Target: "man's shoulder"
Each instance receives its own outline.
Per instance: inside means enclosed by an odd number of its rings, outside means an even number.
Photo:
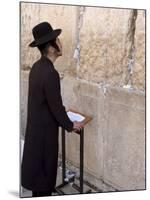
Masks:
[[[56,71],[52,63],[51,62],[47,62],[47,60],[43,59],[39,58],[41,59],[39,59],[33,63],[32,68],[32,70],[37,69],[39,72],[40,70],[42,74],[42,71],[44,73],[48,73],[52,72],[56,73]]]

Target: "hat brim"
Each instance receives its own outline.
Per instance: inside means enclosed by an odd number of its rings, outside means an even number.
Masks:
[[[37,40],[35,40],[28,45],[31,47],[36,47],[40,45],[45,43],[54,39],[61,34],[62,30],[63,29],[54,29],[56,30],[52,30],[54,31],[50,33],[45,36],[44,36]]]

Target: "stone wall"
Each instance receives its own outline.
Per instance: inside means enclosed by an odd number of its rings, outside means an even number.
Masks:
[[[85,152],[84,163],[85,171],[93,175],[100,181],[101,179],[110,185],[120,190],[141,189],[145,188],[145,99],[143,93],[138,91],[134,91],[126,89],[107,86],[104,91],[104,87],[99,87],[95,84],[89,84],[88,82],[81,80],[77,80],[68,76],[66,76],[62,81],[62,91],[64,103],[68,108],[72,108],[92,117],[93,119],[85,128],[85,144],[84,148]],[[79,166],[79,135],[67,134],[67,157],[77,166]],[[99,182],[93,183],[98,186]]]
[[[54,28],[63,28],[60,38],[63,45],[63,56],[56,61],[55,68],[60,72],[64,74],[64,78],[61,81],[61,89],[63,101],[66,108],[73,108],[94,118],[85,128],[85,153],[84,162],[85,172],[90,174],[93,178],[89,180],[102,190],[106,191],[102,184],[104,182],[116,189],[121,190],[145,189],[145,10],[140,10],[104,8],[75,6],[26,3],[21,3],[21,102],[21,133],[25,134],[28,84],[28,79],[29,69],[33,63],[39,56],[37,48],[29,48],[28,45],[33,39],[32,34],[32,27],[38,23],[44,21],[49,21]],[[67,159],[72,162],[75,166],[79,167],[79,137],[75,134],[66,134],[67,140]],[[74,51],[78,46],[78,54],[75,60]],[[61,144],[59,152],[61,153]]]

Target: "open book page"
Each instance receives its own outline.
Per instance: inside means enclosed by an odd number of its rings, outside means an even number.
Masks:
[[[80,114],[69,111],[67,113],[68,116],[72,122],[75,121],[79,121],[80,122],[84,120],[86,118]]]

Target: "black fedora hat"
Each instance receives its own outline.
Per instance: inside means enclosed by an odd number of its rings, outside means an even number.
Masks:
[[[33,41],[28,45],[31,47],[37,47],[37,46],[45,43],[56,38],[62,31],[62,29],[56,29],[54,30],[51,25],[47,22],[43,22],[38,24],[32,29],[33,38],[34,36],[34,41]]]

